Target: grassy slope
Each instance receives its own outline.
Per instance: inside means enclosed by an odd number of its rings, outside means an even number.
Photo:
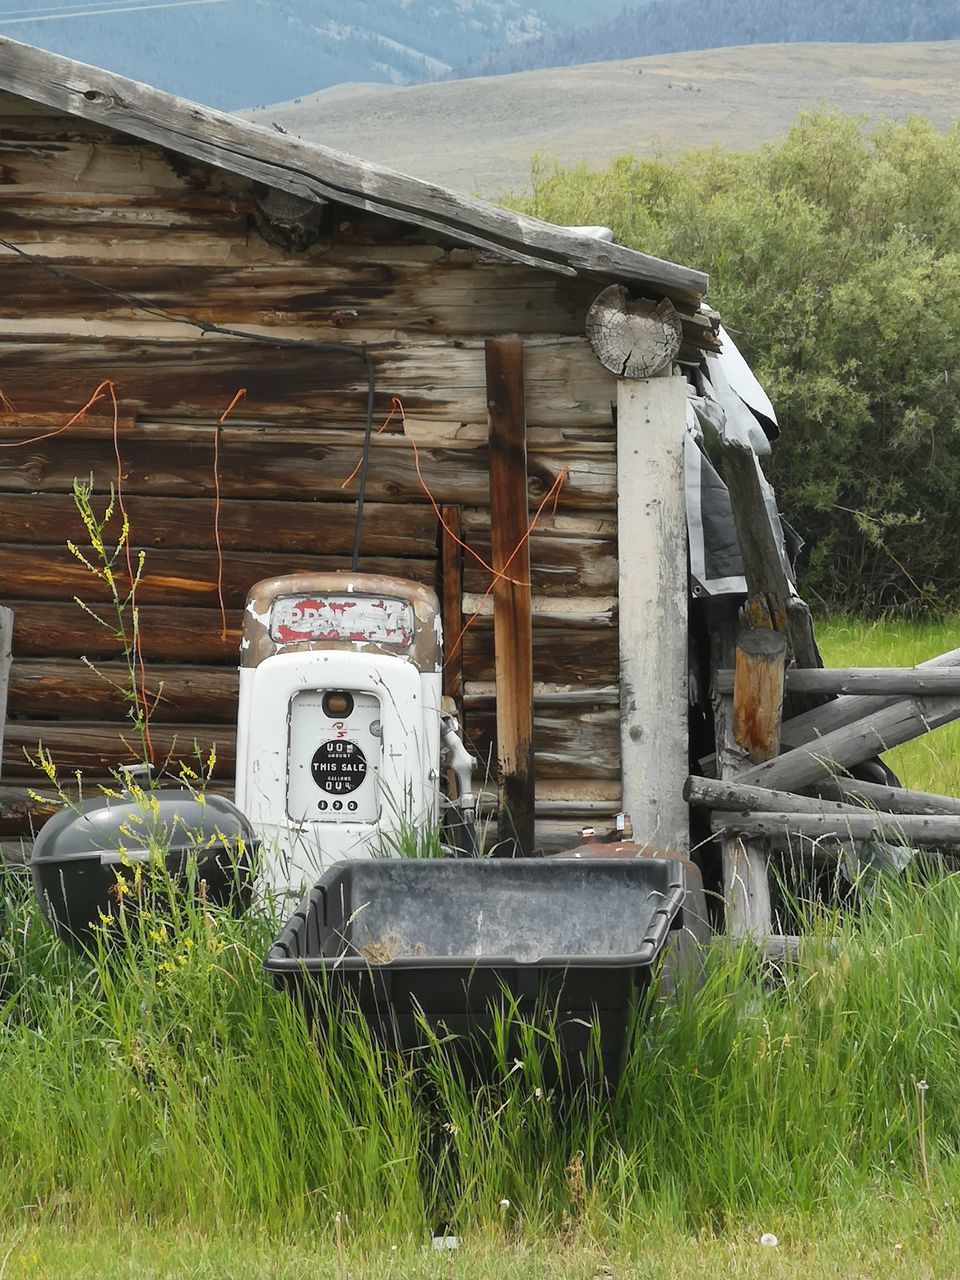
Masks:
[[[914,111],[945,127],[960,114],[960,41],[937,44],[753,46],[639,59],[403,88],[356,85],[337,88],[243,115],[262,123],[276,122],[291,132],[453,187],[491,195],[528,185],[532,152],[570,166],[582,162],[598,168],[628,151],[641,156],[718,144],[741,151],[782,135],[801,111],[827,103],[849,113],[899,119]]]

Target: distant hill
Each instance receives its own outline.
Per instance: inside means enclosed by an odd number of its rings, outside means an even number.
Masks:
[[[401,88],[344,86],[246,115],[262,123],[277,122],[288,131],[456,188],[490,195],[530,186],[530,156],[536,151],[548,160],[599,167],[626,151],[641,155],[714,145],[747,150],[781,135],[803,110],[829,104],[845,112],[899,120],[918,112],[944,128],[960,117],[960,41],[893,45],[797,44],[724,49]]]
[[[490,75],[676,52],[755,44],[805,42],[880,42],[939,41],[960,38],[960,2],[956,0],[701,0],[694,9],[670,0],[650,0],[625,5],[612,17],[592,9],[589,21],[571,30],[548,30],[536,38],[472,58],[457,74],[465,76]]]
[[[125,74],[175,93],[227,110],[290,98],[347,80],[401,84],[435,79],[499,46],[508,50],[513,44],[573,26],[583,15],[581,0],[140,0],[138,0],[21,0],[15,5],[0,5],[0,34]],[[593,16],[608,17],[618,9],[624,0],[591,0]]]

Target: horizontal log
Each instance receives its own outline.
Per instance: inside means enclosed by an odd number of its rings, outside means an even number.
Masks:
[[[845,695],[939,695],[960,695],[960,670],[950,669],[945,670],[914,668],[852,668],[848,669],[790,669],[785,672],[785,684],[788,692]],[[716,690],[725,694],[733,692],[734,674],[731,670],[718,672]]]
[[[750,838],[772,839],[782,841],[801,837],[832,842],[844,842],[852,840],[877,839],[896,844],[949,845],[960,844],[960,815],[941,816],[890,814],[875,811],[845,814],[819,814],[787,812],[732,814],[716,814],[712,824],[715,829]]]
[[[534,682],[593,688],[618,683],[619,655],[616,627],[608,625],[592,626],[575,617],[569,617],[560,625],[543,625],[541,619],[534,615]],[[491,682],[495,679],[492,640],[492,618],[480,617],[469,627],[463,638],[463,657],[464,677],[467,682]]]
[[[242,612],[235,609],[227,613],[227,635],[221,636],[221,617],[218,609],[198,608],[185,609],[165,606],[146,605],[139,609],[141,649],[146,662],[194,662],[200,664],[237,666]],[[14,658],[87,658],[97,661],[119,659],[121,653],[117,638],[74,603],[19,601],[11,603],[15,611]]]
[[[714,810],[738,812],[780,812],[785,811],[801,813],[862,813],[862,807],[831,800],[797,795],[789,792],[748,785],[732,780],[717,780],[690,775],[684,784],[683,797],[689,804]]]
[[[30,841],[43,822],[62,806],[49,790],[37,800],[27,793],[36,789],[26,786],[21,789],[4,788],[0,796],[0,838],[14,844],[16,861],[22,864],[24,854],[29,855]],[[537,813],[535,837],[537,852],[553,852],[579,845],[582,841],[579,833],[584,826],[593,825],[604,832],[611,825],[608,820],[602,823],[588,806],[583,812],[562,814],[545,811]],[[496,823],[488,817],[481,822],[480,837],[487,848],[495,842]],[[209,794],[233,795],[233,782],[215,781],[203,789]],[[82,796],[91,797],[100,794],[94,781],[88,778],[84,785]],[[116,789],[116,781],[103,779],[104,785]],[[161,779],[165,785],[171,785],[174,779]],[[75,798],[77,793],[74,787],[69,793]],[[20,840],[26,842],[21,849]]]
[[[29,757],[35,757],[40,746],[49,753],[63,774],[72,776],[77,770],[97,776],[111,771],[124,764],[136,763],[143,759],[141,743],[132,724],[94,724],[66,721],[40,722],[8,721],[5,734],[5,778],[35,778],[40,781],[43,775]],[[234,777],[236,738],[235,727],[227,725],[175,725],[153,724],[150,729],[156,765],[172,776],[177,776],[180,765],[187,766],[196,776],[208,776],[227,781]],[[211,750],[215,756],[211,766]]]
[[[845,770],[960,717],[960,699],[938,699],[901,701],[794,749],[741,773],[740,780],[750,784],[798,790]]]
[[[225,552],[246,551],[339,555],[351,552],[356,508],[350,499],[338,502],[226,499],[220,502],[218,521],[220,543]],[[214,505],[213,497],[175,498],[125,494],[124,500],[134,540],[144,548],[198,549],[213,547]],[[68,536],[81,543],[85,532],[70,492],[53,493],[6,493],[0,503],[0,543],[62,545]],[[367,555],[409,556],[427,558],[436,554],[437,520],[427,500],[412,503],[366,503],[364,510],[362,551]],[[94,502],[98,510],[104,506],[105,497]]]
[[[16,594],[25,599],[72,602],[75,597],[96,606],[112,598],[108,585],[64,546],[33,547],[0,545],[0,598]],[[138,604],[218,606],[218,563],[214,549],[200,551],[151,549],[146,553],[137,593]],[[243,609],[250,587],[258,581],[291,573],[349,572],[352,563],[348,554],[337,556],[310,555],[301,551],[276,554],[231,551],[223,556],[220,588],[226,609]],[[379,555],[376,559],[377,572],[436,586],[437,561]],[[126,556],[122,552],[113,571],[120,584],[129,584]],[[100,567],[89,548],[78,548],[90,558],[94,568]],[[138,547],[131,550],[135,567]],[[348,514],[344,523],[352,523]]]
[[[68,719],[106,721],[122,719],[129,705],[130,674],[126,667],[115,662],[102,661],[94,671],[78,658],[70,659],[16,660],[11,669],[9,713],[21,720]],[[237,716],[238,676],[236,668],[172,664],[147,667],[146,692],[153,723],[191,723],[235,725]]]
[[[16,659],[11,669],[9,712],[17,718],[37,720],[63,718],[105,721],[122,719],[128,703],[116,686],[124,688],[130,683],[127,669],[120,663],[102,660],[93,671],[78,658]],[[171,663],[147,666],[147,687],[153,718],[158,723],[232,724],[236,721],[238,680],[235,666],[211,666]],[[542,683],[534,689],[535,714],[568,717],[574,724],[580,715],[620,707],[617,689],[573,688],[558,690]],[[496,699],[491,685],[472,683],[466,690],[463,701],[468,727],[474,713],[493,714]]]
[[[618,567],[615,538],[590,537],[558,531],[535,531],[529,539],[530,557],[531,589],[538,594],[575,595],[582,592],[588,595],[616,593],[618,579]],[[470,554],[464,557],[464,586],[468,593],[483,593],[489,584],[491,574]],[[489,536],[479,536],[466,532],[465,541],[488,565],[492,562]]]
[[[614,684],[616,677],[617,630],[608,618],[534,612],[535,678],[541,682],[595,687]],[[211,665],[236,665],[243,611],[227,609],[227,635],[222,637],[220,609],[145,604],[139,608],[141,645],[147,662]],[[7,601],[15,612],[14,653],[16,658],[65,658],[85,656],[95,660],[117,660],[121,655],[116,638],[73,602]],[[463,637],[465,671],[469,680],[492,680],[492,617],[479,617]],[[107,617],[107,606],[99,606],[100,616]]]
[[[610,708],[596,710],[584,709],[576,713],[567,708],[546,710],[534,705],[533,733],[536,778],[620,779],[619,710]],[[480,708],[470,710],[468,724],[469,749],[481,760],[496,760],[496,712]]]
[[[855,696],[843,696],[784,721],[781,731],[781,743],[783,747],[797,747],[847,726],[865,717],[887,709],[899,701],[896,696],[859,695]],[[960,666],[960,647],[918,665],[918,670],[929,671],[936,668]]]
[[[35,756],[41,742],[67,774],[79,769],[86,773],[99,774],[140,758],[140,742],[129,722],[12,719],[7,722],[4,763],[5,778],[34,776],[36,771],[26,758],[26,753]],[[593,780],[619,781],[618,714],[612,709],[576,716],[539,712],[534,718],[534,750],[537,776],[543,779],[578,779],[588,788]],[[235,706],[233,719],[211,724],[160,718],[162,713],[151,716],[150,732],[156,760],[183,761],[198,769],[197,757],[215,745],[217,757],[214,778],[232,777],[235,760]],[[478,783],[488,774],[495,737],[495,713],[486,710],[471,713],[467,726],[469,750],[481,761]],[[161,669],[154,668],[148,677],[151,685],[156,682]]]
[[[847,804],[896,813],[912,814],[949,814],[960,815],[960,799],[931,793],[861,781],[854,778],[830,778],[814,784],[810,789],[825,801],[835,800]]]
[[[577,279],[559,283],[547,273],[485,261],[471,251],[463,257],[438,252],[427,262],[407,252],[404,259],[369,248],[333,244],[321,258],[291,258],[271,265],[166,261],[159,250],[153,263],[126,263],[108,257],[80,273],[120,292],[136,295],[176,315],[232,326],[311,326],[332,340],[361,331],[420,333],[477,336],[499,331],[508,313],[512,330],[523,335],[552,333],[576,338],[583,334],[585,314],[596,284]],[[31,324],[40,316],[71,319],[149,323],[122,298],[112,297],[88,283],[41,274],[28,262],[0,260],[0,275],[5,295],[4,316]],[[250,239],[245,222],[229,210],[188,208],[156,197],[147,217],[154,228],[233,235],[240,244]],[[107,207],[85,206],[82,220],[88,230],[99,222],[105,236],[125,226],[142,235],[145,210],[133,202],[126,208],[115,203]],[[44,205],[30,218],[32,227],[76,227],[77,210]]]
[[[68,323],[61,335],[7,336],[0,348],[0,381],[19,411],[41,411],[72,404],[81,405],[105,376],[113,378],[125,403],[151,411],[191,416],[221,412],[240,386],[247,389],[246,405],[250,413],[297,420],[307,412],[362,421],[366,411],[366,377],[362,363],[347,351],[341,355],[306,348],[275,347],[241,339],[185,332],[179,340],[155,340],[134,330],[126,339],[105,333],[71,336]],[[378,421],[387,416],[393,397],[399,397],[410,416],[482,423],[486,414],[482,342],[422,340],[371,351],[376,367]],[[596,362],[585,339],[525,344],[525,381],[533,425],[609,423],[614,379]]]
[[[361,449],[360,439],[351,432],[319,432],[310,437],[265,428],[223,427],[218,467],[221,496],[226,499],[343,500],[357,495],[357,479],[343,485],[356,471]],[[447,441],[442,447],[419,449],[420,473],[408,439],[386,435],[373,438],[366,491],[370,502],[426,502],[424,482],[438,502],[484,506],[489,503],[488,452],[485,441]],[[215,496],[213,428],[146,427],[142,424],[121,446],[121,474],[124,495],[188,497]],[[18,450],[0,451],[0,492],[22,493],[49,492],[72,493],[75,477],[91,477],[96,492],[106,494],[117,481],[117,461],[111,439],[79,441],[65,435]],[[531,441],[528,452],[530,504],[538,504],[568,467],[559,500],[561,509],[608,508],[616,496],[614,444],[558,441]]]

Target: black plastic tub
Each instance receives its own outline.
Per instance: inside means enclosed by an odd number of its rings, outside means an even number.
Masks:
[[[424,1043],[424,1021],[443,1035],[459,1037],[475,1058],[489,1041],[498,1008],[513,1007],[523,1019],[547,1016],[556,1030],[566,1074],[575,1079],[598,1073],[597,1048],[607,1080],[616,1078],[632,1011],[650,983],[652,968],[674,932],[683,928],[685,907],[703,904],[699,875],[691,863],[662,857],[577,860],[509,859],[449,860],[370,860],[339,863],[320,879],[282,930],[263,962],[277,986],[304,1003],[311,1018],[323,1020],[345,1006],[358,1009],[390,1046],[406,1052]]]

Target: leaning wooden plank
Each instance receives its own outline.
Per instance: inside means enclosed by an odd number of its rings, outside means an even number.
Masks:
[[[697,301],[706,291],[708,278],[702,273],[546,224],[326,148],[208,109],[122,77],[0,37],[0,68],[5,88],[31,100],[116,129],[312,201],[335,200],[443,233],[463,242],[486,247],[524,263],[565,271],[581,270],[648,281]]]
[[[714,820],[717,829],[745,837],[782,840],[798,837],[839,842],[854,840],[879,839],[892,843],[932,845],[960,845],[960,816],[952,815],[929,816],[867,812],[844,814],[815,814],[788,812],[771,813],[717,814]]]
[[[895,697],[881,698],[871,695],[841,697],[784,721],[781,731],[781,741],[784,746],[797,747],[893,706],[900,700]],[[960,666],[960,647],[919,664],[916,669],[926,672],[935,668]]]
[[[960,815],[960,798],[861,781],[854,778],[830,778],[817,783],[810,788],[819,799],[819,803],[827,805],[831,802],[896,813],[912,814],[951,814]],[[758,809],[757,804],[749,808]],[[786,808],[790,806],[783,805],[777,807]]]
[[[737,779],[717,780],[690,775],[685,783],[683,795],[689,804],[714,810],[740,812],[779,812],[787,811],[801,813],[862,813],[862,807],[851,803],[798,795],[788,792],[744,784]]]
[[[758,461],[752,449],[729,439],[720,444],[724,479],[727,484],[748,591],[754,599],[748,602],[747,611],[755,625],[765,625],[788,635],[793,662],[805,667],[817,666],[819,661],[808,608],[793,592],[771,524],[762,489]],[[765,603],[768,619],[762,624],[755,607],[761,602]]]
[[[866,714],[863,718],[743,772],[738,780],[764,786],[798,790],[851,767],[959,718],[960,714],[960,699],[900,700],[875,714]]]

